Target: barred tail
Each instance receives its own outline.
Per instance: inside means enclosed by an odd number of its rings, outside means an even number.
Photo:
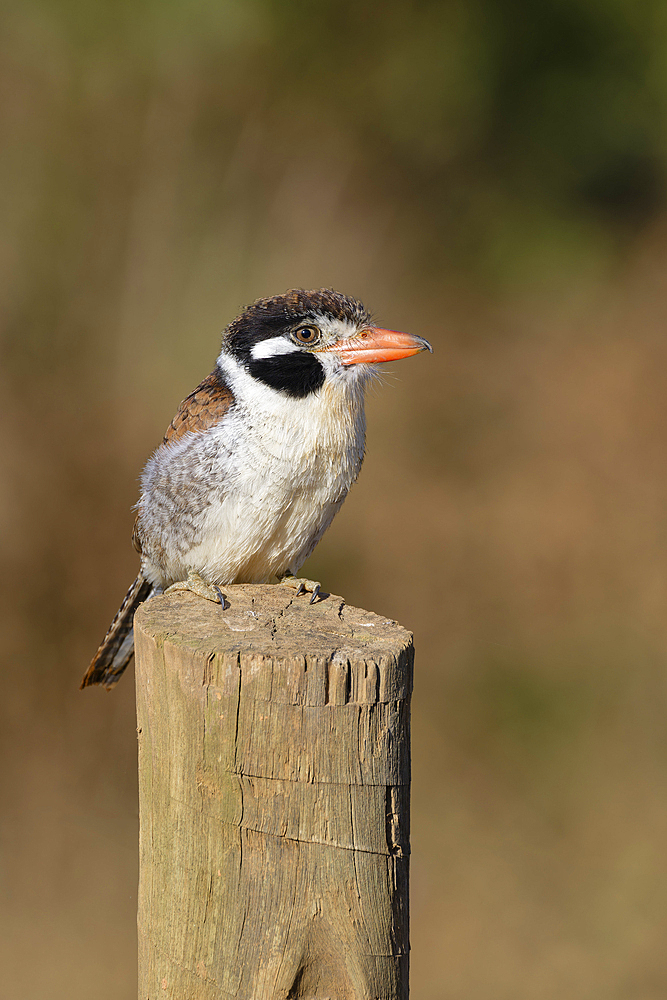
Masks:
[[[155,589],[140,573],[134,581],[114,618],[81,683],[81,688],[101,683],[108,691],[116,684],[131,659],[134,649],[133,625],[134,615],[139,605],[151,596]]]

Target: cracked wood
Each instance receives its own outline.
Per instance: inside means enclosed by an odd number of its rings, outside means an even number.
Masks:
[[[406,1000],[408,994],[409,708],[412,678],[412,635],[395,622],[349,606],[333,595],[311,606],[284,586],[238,586],[227,588],[228,610],[182,592],[155,598],[143,605],[135,618],[141,831],[139,904],[140,1000],[327,1000]]]

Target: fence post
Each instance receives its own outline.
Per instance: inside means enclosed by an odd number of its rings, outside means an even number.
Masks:
[[[140,807],[139,1000],[404,1000],[408,997],[409,717],[412,676],[412,635],[396,623],[347,605],[334,595],[313,605],[286,586],[227,587],[228,610],[183,592],[154,598],[140,607],[135,622]]]

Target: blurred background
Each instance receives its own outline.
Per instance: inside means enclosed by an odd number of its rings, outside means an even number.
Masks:
[[[111,0],[10,0],[1,13],[0,283],[2,430],[0,435],[1,623],[0,997],[4,1000],[129,1000],[136,995],[135,922],[137,866],[136,743],[132,670],[114,692],[78,691],[79,680],[138,566],[130,541],[138,474],[182,399],[212,368],[222,328],[251,300],[293,287],[333,286],[363,299],[382,324],[428,337],[436,353],[396,364],[368,400],[368,454],[360,481],[305,571],[354,604],[397,619],[415,632],[412,914],[412,995],[418,1000],[655,1000],[667,996],[667,741],[665,733],[667,620],[667,7],[659,0]]]

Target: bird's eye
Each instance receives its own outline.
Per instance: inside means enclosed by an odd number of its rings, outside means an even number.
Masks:
[[[293,335],[293,339],[299,343],[307,345],[313,345],[319,340],[320,334],[319,329],[313,326],[303,326],[294,331]]]

